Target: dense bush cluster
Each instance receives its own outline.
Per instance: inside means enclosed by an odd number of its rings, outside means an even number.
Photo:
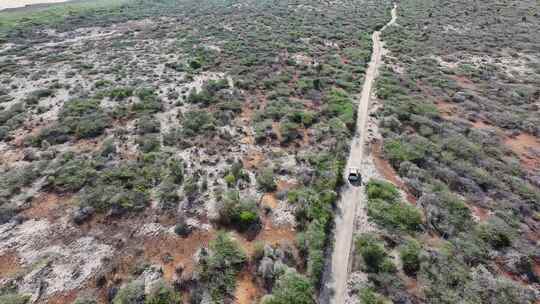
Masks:
[[[218,206],[219,220],[220,223],[227,226],[230,225],[242,231],[257,229],[260,224],[260,219],[258,213],[258,208],[257,204],[254,200],[247,198],[241,198],[239,192],[235,190],[232,190],[225,193],[222,198],[221,206]]]
[[[133,304],[137,303],[146,304],[178,304],[182,303],[182,299],[180,293],[176,292],[172,287],[161,281],[153,284],[152,289],[147,295],[145,292],[145,285],[143,280],[133,280],[125,285],[117,292],[112,301],[113,304]],[[98,302],[91,300],[85,300],[85,302],[78,300],[77,304],[92,304]]]
[[[422,223],[422,213],[416,208],[407,203],[400,201],[400,195],[397,189],[390,183],[377,180],[370,180],[366,186],[366,190],[368,197],[367,208],[368,206],[368,215],[377,223],[389,229],[394,229],[411,233],[420,230]]]

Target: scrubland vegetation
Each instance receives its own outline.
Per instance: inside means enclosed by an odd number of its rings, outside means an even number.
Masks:
[[[17,232],[5,238],[13,250],[0,252],[0,264],[9,257],[15,257],[17,270],[1,279],[10,289],[0,293],[11,301],[44,300],[84,303],[240,303],[315,303],[321,280],[343,168],[356,117],[354,94],[358,94],[371,52],[371,32],[388,21],[390,1],[345,2],[329,3],[321,1],[125,1],[86,1],[0,13],[0,69],[1,145],[0,223]],[[26,225],[41,224],[44,232],[62,225],[52,239],[41,233],[29,234]],[[74,266],[82,270],[73,284],[63,272],[44,276],[51,269],[71,270]],[[37,244],[31,251],[37,253],[29,260],[18,238]],[[44,279],[54,286],[38,288],[31,282]],[[103,250],[80,249],[81,245],[97,246]],[[70,249],[53,247],[57,239]],[[244,291],[244,284],[252,284],[251,295]],[[396,229],[417,229],[414,223]],[[52,250],[58,255],[44,255]]]
[[[533,1],[492,1],[488,2],[407,0],[399,2],[397,25],[388,28],[382,35],[389,53],[377,82],[377,95],[382,105],[376,114],[383,139],[382,155],[404,182],[409,203],[393,184],[371,179],[366,187],[368,214],[379,230],[372,233],[359,235],[357,239],[356,267],[368,273],[369,284],[356,288],[360,303],[531,303],[538,301],[538,216],[540,199],[538,155],[539,147],[538,70],[539,26],[538,4]]]
[[[355,94],[359,93],[372,49],[371,33],[389,21],[391,1],[255,1],[97,0],[0,12],[0,268],[0,303],[16,303],[224,303],[317,303],[344,167],[356,119]],[[382,33],[388,53],[377,81],[376,94],[381,106],[375,114],[382,137],[382,155],[405,184],[400,189],[388,182],[374,178],[365,184],[367,213],[375,229],[355,237],[354,269],[367,274],[367,281],[352,288],[357,303],[533,303],[538,300],[539,138],[539,6],[534,0],[489,2],[400,0],[397,23]]]

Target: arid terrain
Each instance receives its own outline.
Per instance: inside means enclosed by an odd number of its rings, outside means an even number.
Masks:
[[[69,3],[33,6],[0,12],[0,303],[153,304],[202,303],[276,304],[353,303],[539,303],[540,241],[540,8],[536,0],[475,2],[438,0],[363,1],[205,0],[86,0]],[[346,180],[351,167],[359,168],[364,182],[356,186]]]
[[[56,3],[61,2],[65,2],[68,0],[2,0],[0,3],[0,10],[11,8],[15,8],[22,7],[29,5],[41,4]]]

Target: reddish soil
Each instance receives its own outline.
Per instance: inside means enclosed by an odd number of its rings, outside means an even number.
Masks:
[[[406,275],[403,275],[403,279],[405,284],[405,287],[408,293],[415,296],[416,298],[423,299],[424,295],[421,286],[419,286],[419,282],[418,281],[415,277],[411,277]]]
[[[264,161],[265,157],[263,153],[255,149],[249,149],[245,158],[242,159],[243,166],[248,169],[258,169]]]
[[[476,89],[476,86],[471,80],[464,76],[459,76],[455,75],[457,76],[452,76],[451,79],[455,80],[458,85],[460,87],[472,90]]]
[[[0,165],[4,166],[8,166],[23,159],[24,156],[21,150],[10,150],[4,152],[0,154]]]
[[[540,242],[540,232],[534,230],[530,230],[526,232],[526,235],[527,239],[534,243],[536,243]]]
[[[514,137],[505,137],[504,143],[515,153],[520,157],[521,163],[523,167],[527,169],[532,171],[540,169],[540,139],[533,136],[529,134],[523,133]],[[538,153],[533,152],[537,151]]]
[[[259,90],[257,90],[256,95],[257,98],[259,102],[258,107],[259,110],[261,110],[265,109],[268,103],[268,100],[264,94]]]
[[[296,97],[290,97],[289,99],[293,102],[303,104],[306,108],[311,110],[318,111],[320,110],[320,101],[315,101],[313,100]]]
[[[518,275],[505,270],[504,265],[504,260],[503,262],[501,258],[497,258],[496,257],[495,262],[497,266],[497,272],[501,275],[509,279],[522,285],[528,285],[528,283],[525,279]]]
[[[300,142],[300,146],[302,147],[306,147],[310,145],[310,134],[309,129],[306,128],[302,128],[300,131],[301,135],[302,133],[302,138]]]
[[[253,117],[254,111],[252,102],[245,102],[242,106],[242,110],[240,115],[240,119],[242,123],[243,126],[249,126]],[[255,144],[255,141],[252,134],[248,134],[247,136],[241,139],[241,143],[252,145]]]
[[[478,221],[483,222],[487,220],[491,215],[491,211],[485,208],[480,207],[476,206],[471,206],[473,207],[470,207],[472,214],[473,212],[474,217],[478,219]]]
[[[292,189],[298,186],[297,181],[291,180],[278,180],[277,183],[277,191],[284,191]]]
[[[272,122],[272,127],[273,131],[276,135],[278,141],[281,142],[282,142],[283,138],[280,129],[280,124],[281,123],[273,121],[275,122]]]
[[[71,149],[72,151],[82,153],[96,151],[101,147],[101,143],[102,141],[101,137],[97,137],[99,138],[89,139],[83,139],[79,140],[72,145]]]
[[[488,121],[479,120],[472,123],[472,127],[478,129],[493,129],[504,138],[504,144],[520,157],[522,166],[526,169],[530,171],[538,170],[540,167],[540,139],[532,135],[526,133],[522,133],[516,136],[507,136],[502,128],[492,125]]]
[[[31,207],[23,211],[22,215],[32,219],[39,219],[46,218],[50,221],[57,219],[63,215],[67,205],[69,204],[72,197],[72,195],[59,196],[58,194],[50,193],[41,193],[36,197],[34,198],[31,204]]]
[[[540,276],[540,260],[539,258],[535,258],[534,261],[533,268],[533,272],[538,276]]]
[[[495,127],[485,121],[481,120],[478,120],[472,123],[472,127],[476,129],[488,129],[493,128]]]
[[[372,148],[373,154],[374,162],[377,169],[384,177],[386,179],[391,182],[402,190],[406,193],[406,197],[408,202],[415,205],[417,200],[409,191],[407,187],[403,181],[399,177],[392,166],[391,166],[389,162],[382,157],[382,148],[381,143],[378,141],[373,144],[373,150]]]
[[[194,254],[199,248],[208,246],[209,242],[216,234],[211,231],[195,231],[186,238],[171,236],[149,237],[145,239],[143,246],[145,258],[153,263],[162,265],[164,275],[164,279],[170,282],[172,281],[177,267],[179,265],[183,265],[185,272],[191,273],[195,266],[193,258]]]
[[[263,296],[263,291],[260,289],[255,281],[252,273],[247,271],[242,271],[244,272],[240,273],[237,279],[237,284],[235,293],[234,298],[235,296],[235,303],[242,304],[247,304],[258,303],[258,300]]]
[[[242,110],[240,114],[240,118],[244,124],[245,122],[246,126],[251,120],[253,116],[254,111],[252,107],[252,103],[250,102],[245,102],[242,106]]]
[[[47,127],[49,127],[53,125],[54,124],[49,122],[41,125],[39,124],[35,124],[23,126],[23,127],[16,130],[14,136],[12,143],[13,144],[18,147],[23,147],[25,139],[30,136],[37,136],[41,130]]]
[[[431,233],[421,235],[420,238],[421,242],[432,248],[440,248],[447,242],[438,235],[430,232]]]
[[[234,232],[234,234],[241,245],[248,255],[251,256],[254,252],[256,242],[262,242],[271,245],[276,245],[281,243],[286,242],[293,244],[296,239],[296,234],[295,230],[291,227],[276,227],[269,222],[271,221],[266,221],[263,228],[259,233],[253,240],[249,240],[243,235]]]
[[[7,278],[17,273],[21,270],[22,266],[19,262],[19,258],[16,253],[12,252],[8,252],[0,256],[0,278]]]
[[[74,302],[77,298],[79,291],[80,290],[75,289],[65,293],[56,294],[48,298],[47,302],[45,303],[50,304],[70,304]]]
[[[457,108],[454,104],[441,100],[435,101],[435,105],[439,111],[441,116],[442,117],[446,119],[450,119],[456,115],[458,109]]]
[[[296,181],[292,180],[278,180],[277,183],[277,191],[272,193],[266,193],[262,196],[261,201],[261,205],[266,206],[267,206],[273,209],[278,207],[278,205],[279,201],[277,197],[277,193],[281,191],[287,191],[291,189],[296,187],[297,185]]]
[[[273,209],[277,208],[278,204],[278,200],[275,193],[267,193],[263,195],[261,199],[261,205],[269,207]]]

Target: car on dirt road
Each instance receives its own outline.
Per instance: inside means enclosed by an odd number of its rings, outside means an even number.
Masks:
[[[355,185],[360,185],[362,182],[362,177],[360,173],[360,169],[359,168],[351,167],[348,172],[347,178],[350,184]]]

